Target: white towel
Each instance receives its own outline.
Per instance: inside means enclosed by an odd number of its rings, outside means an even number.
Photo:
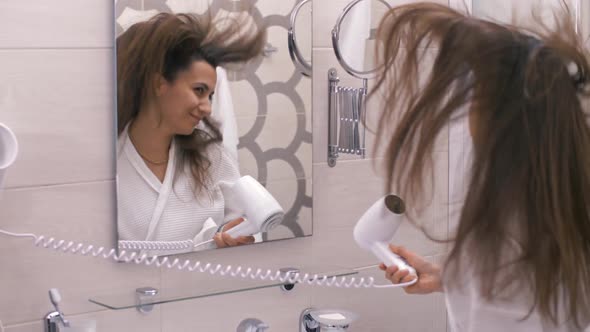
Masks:
[[[223,144],[230,156],[237,162],[238,158],[237,148],[239,141],[239,137],[237,124],[234,109],[233,102],[226,71],[223,67],[218,66],[216,70],[217,74],[217,81],[212,103],[212,118],[220,124],[220,129],[223,136]]]
[[[204,14],[209,8],[212,1],[208,0],[167,0],[166,5],[175,13],[193,13]]]
[[[344,19],[341,26],[339,40],[339,45],[342,56],[345,62],[351,67],[356,70],[364,70],[365,64],[365,52],[367,41],[370,37],[371,23],[371,1],[361,1],[354,6]]]
[[[144,10],[136,10],[129,7],[126,7],[121,14],[116,20],[117,23],[125,30],[126,30],[130,27],[136,23],[146,21],[154,16],[159,13],[156,9],[143,11]]]

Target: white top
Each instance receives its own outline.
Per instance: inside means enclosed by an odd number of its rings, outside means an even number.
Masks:
[[[565,315],[562,311],[560,317],[561,323],[557,326],[542,320],[539,312],[533,312],[526,320],[522,321],[529,311],[533,301],[527,287],[516,285],[507,290],[502,300],[498,299],[492,303],[488,302],[480,295],[478,278],[473,272],[466,269],[467,276],[460,285],[452,287],[447,281],[443,281],[445,298],[451,332],[510,332],[514,331],[523,332],[562,332],[579,331],[590,332],[590,313],[581,319],[582,329],[576,329],[574,323],[563,323]],[[472,159],[472,142],[465,119],[464,124],[451,129],[453,137],[450,156],[452,168],[459,171],[450,174],[449,180],[451,187],[450,225],[451,233],[456,228],[466,193],[467,185],[466,181],[469,177],[469,169]],[[515,245],[508,248],[501,253],[503,259],[507,259],[520,250],[516,241],[510,241]],[[565,306],[561,305],[559,309],[563,311]],[[462,264],[463,268],[467,264]]]
[[[480,294],[478,278],[470,274],[461,285],[451,287],[448,282],[444,282],[445,301],[449,318],[449,325],[452,332],[510,332],[514,331],[523,332],[577,332],[581,331],[590,332],[590,314],[583,317],[581,323],[582,328],[576,328],[573,322],[565,322],[566,313],[564,311],[565,306],[562,301],[559,307],[559,324],[556,326],[548,320],[543,320],[539,312],[535,310],[526,320],[522,320],[528,313],[533,302],[533,298],[526,285],[513,285],[507,291],[492,302],[485,300]]]
[[[193,188],[194,181],[188,165],[184,165],[184,171],[177,174],[177,165],[179,158],[175,141],[171,144],[168,164],[163,182],[159,180],[147,166],[129,139],[126,127],[118,139],[117,171],[118,199],[118,232],[119,240],[156,241],[174,241],[193,240],[198,243],[211,239],[220,225],[241,216],[231,206],[227,206],[221,191],[218,185],[219,181],[236,181],[240,176],[236,161],[228,156],[220,144],[211,144],[207,151],[210,163],[208,189],[197,192]],[[210,246],[198,246],[198,250],[216,247],[213,242]],[[158,253],[151,251],[150,255],[178,253],[170,251]]]

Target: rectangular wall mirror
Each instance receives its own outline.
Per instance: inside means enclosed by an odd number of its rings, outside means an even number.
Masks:
[[[115,2],[114,30],[116,35],[117,123],[117,226],[119,249],[160,256],[312,235],[311,141],[311,79],[303,74],[292,61],[289,53],[288,34],[291,13],[301,1],[169,0],[119,0]],[[279,225],[265,232],[257,228],[252,236],[228,237],[219,234],[240,223],[245,216],[244,205],[259,204],[256,194],[240,202],[235,196],[235,183],[244,176],[250,176],[267,189],[283,209],[284,217]],[[311,51],[311,0],[299,9],[295,25],[299,49]],[[256,38],[256,32],[266,29],[266,38],[262,44]],[[253,56],[256,46],[261,52]]]

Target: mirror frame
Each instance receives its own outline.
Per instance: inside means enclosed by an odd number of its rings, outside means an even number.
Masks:
[[[332,42],[334,51],[337,59],[340,64],[346,72],[355,77],[362,79],[366,79],[374,77],[375,75],[382,66],[379,66],[371,70],[367,71],[360,71],[356,70],[349,65],[344,59],[342,54],[340,50],[339,43],[340,31],[343,20],[353,7],[358,3],[362,1],[377,1],[385,5],[390,10],[392,9],[391,5],[384,0],[354,0],[345,7],[342,12],[338,18],[334,27],[332,31]]]
[[[307,62],[297,46],[296,39],[295,26],[295,22],[300,9],[307,3],[311,0],[304,0],[300,1],[292,11],[290,15],[288,34],[288,48],[290,57],[296,68],[303,76],[308,77],[312,77],[312,64]]]
[[[290,151],[293,147],[311,145],[312,130],[306,127],[305,117],[311,119],[311,86],[299,91],[300,81],[307,85],[311,82],[301,78],[306,75],[287,59],[285,53],[279,61],[289,68],[282,76],[269,76],[269,81],[265,83],[259,70],[266,58],[261,56],[252,63],[252,68],[236,74],[228,68],[228,82],[242,81],[254,90],[253,109],[256,113],[251,114],[255,120],[248,122],[248,131],[244,134],[238,133],[241,142],[237,149],[243,149],[254,162],[250,162],[249,172],[240,168],[241,175],[251,174],[265,187],[270,184],[277,189],[273,194],[280,201],[287,213],[284,229],[270,233],[262,233],[262,240],[257,240],[254,244],[288,240],[313,235],[313,204],[312,193],[308,193],[311,183],[313,171],[311,165],[306,165],[307,154],[311,157],[311,149]],[[233,8],[228,0],[215,0],[208,3],[206,11],[193,11],[188,13],[200,15],[224,12],[248,12],[257,25],[261,23],[263,28],[277,27],[275,40],[285,42],[284,33],[288,31],[290,20],[295,6],[300,10],[304,4],[311,5],[312,0],[300,0],[296,3],[287,4],[278,12],[264,13],[260,4],[245,2],[244,6]],[[279,146],[261,147],[257,141],[259,136],[266,130],[275,126],[276,122],[270,123],[264,119],[270,114],[269,96],[278,95],[286,98],[293,106],[294,115],[297,119],[293,126],[294,134],[285,147]],[[174,13],[182,12],[162,0],[147,2],[139,8],[130,0],[124,2],[119,1],[113,12],[113,35],[115,40],[129,27],[121,23],[134,20],[133,24],[146,20],[159,12]],[[283,175],[278,178],[269,179],[270,168],[269,164],[276,160],[285,161],[285,165],[280,164],[280,169],[295,172],[295,177]],[[153,10],[157,11],[137,20],[132,15],[125,20],[118,21],[121,15],[128,7],[132,13],[145,13]],[[115,230],[117,250],[135,250],[132,248],[121,248],[119,241],[122,240],[119,233],[119,211],[115,217]],[[183,252],[163,252],[160,256],[182,255],[208,251],[215,248],[204,250],[194,250]],[[288,193],[280,187],[279,181],[289,181],[290,188]],[[287,45],[279,44],[283,51],[288,51]],[[115,108],[115,121],[119,111]],[[265,20],[272,15],[272,20]],[[116,58],[116,47],[113,56]],[[116,194],[119,200],[119,190]],[[298,52],[302,60],[301,52]],[[311,64],[309,72],[311,76]],[[280,86],[273,84],[278,82]],[[272,153],[266,153],[272,149]]]

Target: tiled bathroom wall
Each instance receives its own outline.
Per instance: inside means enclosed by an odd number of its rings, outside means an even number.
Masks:
[[[20,155],[8,178],[8,189],[0,194],[0,227],[16,232],[31,232],[112,247],[115,242],[114,128],[112,118],[114,103],[113,22],[114,2],[104,0],[27,0],[5,0],[0,2],[0,121],[12,128],[19,139]],[[136,287],[148,286],[175,291],[240,284],[235,279],[215,279],[203,275],[121,264],[95,258],[68,255],[32,247],[30,240],[10,238],[0,235],[0,318],[7,332],[42,332],[41,318],[51,309],[46,290],[53,287],[59,288],[63,296],[62,309],[72,321],[96,319],[99,331],[234,331],[242,318],[255,317],[269,323],[271,331],[296,332],[300,312],[307,307],[347,309],[361,314],[350,330],[368,332],[403,331],[447,331],[444,301],[441,295],[411,296],[398,289],[359,290],[297,286],[291,293],[272,288],[159,305],[150,314],[144,315],[134,310],[109,310],[89,302],[89,298],[106,294],[131,294]],[[327,72],[332,67],[338,70],[343,85],[358,85],[359,81],[345,74],[338,64],[331,47],[330,31],[347,0],[314,0],[313,7],[313,163],[312,163],[314,236],[252,246],[203,252],[190,257],[218,263],[273,268],[293,266],[305,269],[347,268],[351,269],[369,267],[377,263],[371,254],[361,251],[352,241],[352,229],[357,219],[370,204],[383,194],[383,180],[379,175],[380,155],[372,151],[366,160],[342,158],[333,169],[326,164],[327,118]],[[449,154],[449,140],[443,137],[437,146],[435,161],[436,188],[432,202],[422,221],[431,223],[437,234],[446,234],[449,223],[448,216],[449,166],[453,161]],[[434,260],[440,260],[447,249],[445,245],[429,241],[416,229],[404,223],[394,241]],[[384,283],[381,272],[373,268],[361,271],[361,276],[374,276]],[[499,7],[489,6],[488,11],[496,16]],[[276,6],[277,0],[259,0]]]

